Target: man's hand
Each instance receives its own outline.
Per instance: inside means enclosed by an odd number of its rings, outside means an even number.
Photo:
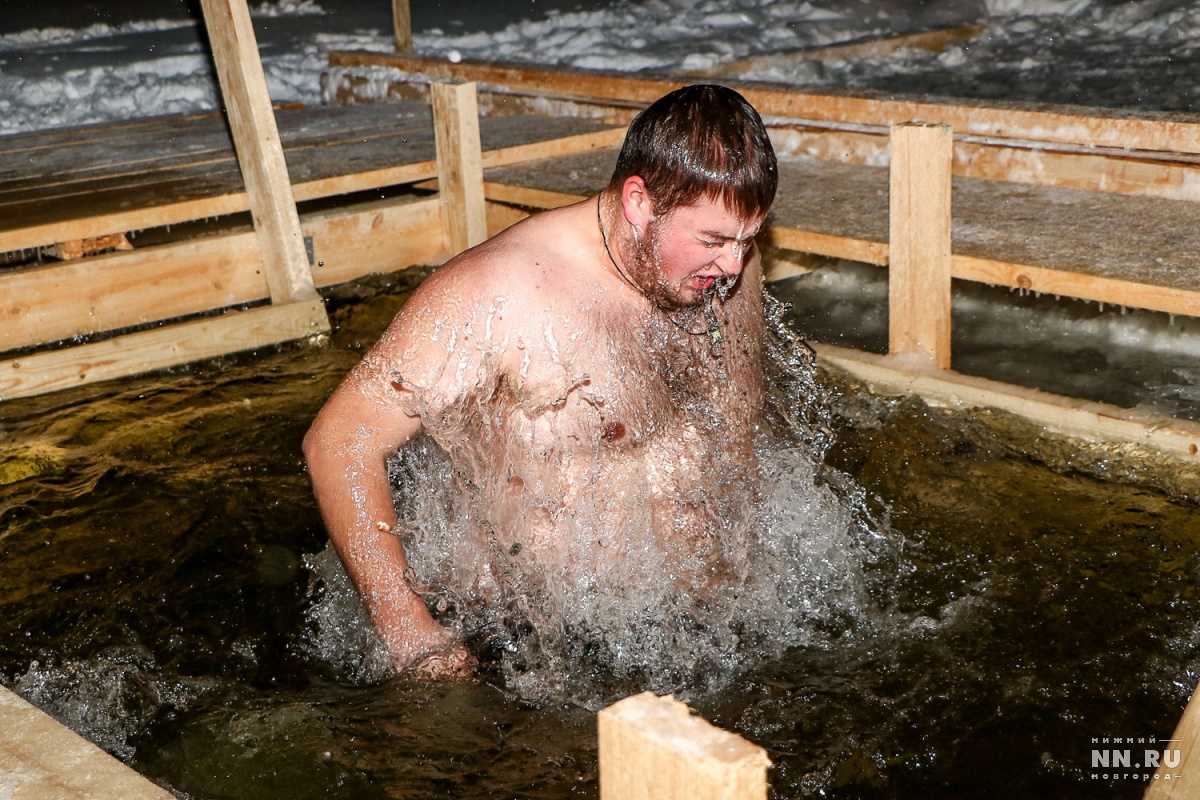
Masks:
[[[418,618],[410,620],[410,625],[399,638],[394,630],[387,643],[393,665],[400,670],[412,669],[419,676],[431,678],[466,678],[473,674],[478,662],[458,639],[454,631],[429,618],[427,622]]]
[[[434,679],[463,679],[472,677],[478,665],[478,661],[461,643],[457,643],[447,651],[429,656],[415,666],[414,671],[418,676]]]

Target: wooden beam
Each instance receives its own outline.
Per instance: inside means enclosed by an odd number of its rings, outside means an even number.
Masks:
[[[411,8],[409,0],[392,0],[393,28],[396,53],[411,53],[413,48],[412,35]]]
[[[835,368],[853,376],[876,390],[920,396],[932,405],[964,410],[983,408],[999,409],[1030,420],[1054,432],[1094,441],[1126,441],[1194,461],[1200,453],[1200,423],[1159,416],[1136,409],[1125,409],[1107,404],[1065,397],[1030,388],[1012,385],[932,367],[898,361],[894,358],[826,344],[813,343],[821,366]]]
[[[439,198],[388,200],[347,209],[340,209],[302,217],[302,229],[313,242],[314,260],[313,273],[316,285],[325,287],[373,274],[392,272],[416,265],[435,265],[443,263],[451,254],[445,249],[440,220],[441,209]]]
[[[1194,163],[1195,156],[1167,153],[1150,153],[1120,149],[976,140],[965,137],[955,137],[954,175],[1034,185],[1081,189],[1091,191],[1195,201],[1200,201],[1200,165]],[[772,143],[780,157],[793,156],[843,163],[867,165],[887,163],[888,130],[843,130],[784,124],[770,127]]]
[[[194,220],[249,211],[249,201],[245,191],[202,199],[170,203],[132,210],[121,210],[94,216],[0,231],[0,252],[19,251],[53,243],[111,234],[115,231],[133,231],[173,225]],[[292,188],[294,199],[298,202],[385,187],[415,183],[437,177],[437,160],[430,159],[412,163],[295,183]],[[591,133],[580,134],[524,145],[501,147],[485,152],[482,157],[485,167],[502,166],[607,147],[621,140],[624,128],[614,128]]]
[[[627,127],[615,127],[599,131],[569,136],[523,145],[517,145],[489,150],[482,153],[482,165],[485,169],[513,165],[536,160],[553,158],[588,152],[616,146],[623,141]]]
[[[0,741],[0,796],[18,800],[171,800],[176,796],[133,771],[109,754],[44,713],[5,687],[0,686],[0,728],[5,732]]]
[[[145,209],[122,210],[45,224],[7,230],[0,233],[0,253],[36,248],[47,244],[109,234],[115,231],[135,231],[247,211],[249,206],[245,193],[170,203]]]
[[[1196,699],[1200,691],[1194,691],[1173,734],[1159,753],[1160,761],[1155,773],[1144,795],[1144,800],[1193,800],[1200,796],[1200,700]]]
[[[891,137],[889,266],[889,351],[891,355],[918,356],[941,368],[950,367],[951,297],[951,194],[952,130],[944,124],[903,123],[893,126]]]
[[[64,349],[41,352],[0,362],[0,401],[63,390],[106,380],[132,376],[196,361],[300,339],[328,331],[328,321],[320,297],[314,299],[260,307],[246,311],[230,311],[220,316],[116,337],[99,342]]]
[[[548,209],[555,208],[584,200],[585,196],[528,187],[512,186],[502,183],[488,181],[483,184],[486,200],[535,209]]]
[[[1200,124],[1193,115],[1170,112],[1126,111],[1068,106],[1006,104],[998,101],[981,101],[970,106],[863,95],[817,94],[749,85],[733,84],[764,116],[842,125],[870,125],[886,128],[895,123],[916,119],[949,125],[956,133],[1010,139],[1155,151],[1200,154]],[[678,81],[636,78],[624,74],[544,69],[511,65],[464,62],[452,63],[436,59],[373,53],[344,51],[330,53],[331,67],[385,66],[438,79],[468,80],[514,92],[587,99],[597,98],[643,105],[684,84]]]
[[[888,265],[888,243],[848,237],[837,236],[779,226],[769,225],[767,229],[770,243],[775,246],[818,255],[844,259],[881,266]]]
[[[648,692],[619,701],[598,713],[601,800],[765,800],[767,793],[767,772],[770,762],[764,750],[737,735],[720,729],[693,715],[686,705],[669,697],[658,697]]]
[[[264,267],[274,303],[285,303],[318,297],[310,272],[294,199],[246,0],[200,0],[241,170],[246,187],[255,228],[263,255]]]
[[[482,162],[475,83],[435,83],[432,87],[433,112],[437,153],[439,194],[442,199],[442,217],[446,246],[451,253],[458,253],[487,239],[487,221],[483,182]]]
[[[712,78],[717,77],[735,78],[753,70],[789,68],[799,62],[815,60],[841,60],[855,58],[880,57],[892,54],[902,49],[921,49],[933,52],[941,52],[951,43],[977,38],[986,31],[986,26],[978,24],[961,26],[857,40],[791,52],[755,56],[724,63],[708,69],[690,70],[683,74],[688,76]]]
[[[1162,286],[1006,262],[955,254],[952,259],[952,277],[999,286],[1005,286],[1028,292],[1082,299],[1120,307],[1138,308],[1188,316],[1200,316],[1200,292],[1178,287]]]
[[[1171,314],[1200,317],[1200,292],[1179,287],[1163,286],[1122,279],[1103,277],[959,254],[951,254],[951,274],[953,278],[967,280],[1042,294],[1069,297],[1112,305],[1146,309]],[[767,226],[765,243],[778,248],[884,266],[889,264],[889,248],[886,242],[832,235],[786,227],[775,221]],[[488,201],[535,209],[553,208],[582,200],[585,196],[488,181],[484,184]]]
[[[262,258],[253,233],[248,230],[94,257],[76,262],[0,273],[0,351],[40,345],[82,335],[111,331],[267,299],[270,293],[262,268]],[[301,230],[312,242],[314,261],[312,269],[316,285],[327,286],[371,274],[394,271],[416,264],[437,264],[445,260],[440,225],[440,205],[435,198],[417,200],[407,199],[375,202],[303,217]]]

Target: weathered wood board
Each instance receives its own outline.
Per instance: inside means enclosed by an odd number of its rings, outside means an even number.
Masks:
[[[212,114],[0,138],[0,253],[92,236],[139,230],[247,210],[248,202],[224,119]],[[296,199],[302,201],[428,179],[437,175],[432,119],[427,105],[389,103],[356,106],[276,109],[279,129]],[[536,148],[548,140],[567,139],[575,144],[557,145],[560,150],[589,146],[588,134],[603,134],[610,126],[588,120],[509,117],[482,121],[480,136],[492,164],[527,157],[522,148]]]
[[[875,92],[827,92],[818,94],[789,87],[740,82],[734,84],[764,116],[835,125],[861,125],[885,128],[896,122],[915,120],[951,125],[956,134],[1089,147],[1106,147],[1200,155],[1200,118],[1193,114],[1066,106],[995,100],[964,102],[948,99],[894,96]],[[559,68],[551,69],[511,64],[453,62],[410,56],[345,51],[329,53],[331,68],[383,67],[429,79],[471,80],[500,92],[558,98],[605,100],[640,107],[691,81]]]
[[[1200,315],[1200,227],[1194,223],[1200,208],[1193,202],[955,177],[952,198],[953,277],[995,285],[1180,314]],[[780,159],[780,187],[770,219],[770,233],[775,244],[829,256],[886,265],[889,233],[888,168],[787,157]],[[615,159],[613,149],[484,171],[488,199],[540,208],[539,198],[564,202],[591,194],[604,185]]]

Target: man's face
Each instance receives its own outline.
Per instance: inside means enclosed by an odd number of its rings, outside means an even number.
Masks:
[[[630,264],[631,276],[653,302],[663,308],[674,309],[697,307],[716,292],[723,295],[731,290],[742,270],[746,254],[763,222],[763,218],[747,219],[735,215],[723,203],[702,199],[696,203],[680,207],[661,217],[656,217],[648,224]]]

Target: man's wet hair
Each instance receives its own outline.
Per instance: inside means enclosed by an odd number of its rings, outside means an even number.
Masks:
[[[724,202],[731,211],[747,219],[766,215],[774,199],[778,181],[777,160],[760,115],[742,94],[720,85],[693,85],[670,92],[639,113],[628,130],[608,187],[619,192],[627,178],[637,175],[644,180],[656,214],[666,214],[679,207],[705,199]]]

